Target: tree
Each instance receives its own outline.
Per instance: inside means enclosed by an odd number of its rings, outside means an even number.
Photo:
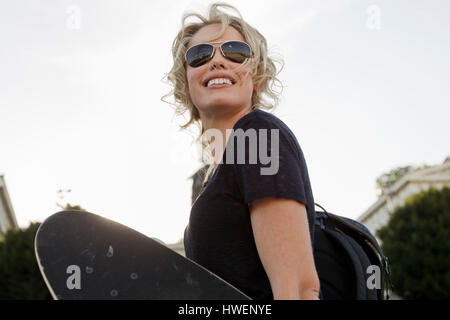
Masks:
[[[64,210],[75,210],[82,211],[86,212],[86,210],[79,205],[71,205],[70,203],[66,203],[66,205],[65,206],[59,205],[58,206]]]
[[[433,188],[408,198],[403,206],[396,209],[393,213],[387,225],[382,228],[377,232],[377,236],[381,239],[383,252],[390,260],[392,272],[392,282],[396,293],[406,299],[450,299],[450,293],[450,188],[446,187],[440,190]]]
[[[31,223],[27,229],[17,229],[8,231],[0,243],[0,299],[17,300],[26,300],[31,299],[35,300],[52,299],[48,290],[41,274],[35,257],[34,248],[34,241],[36,233],[40,223]]]

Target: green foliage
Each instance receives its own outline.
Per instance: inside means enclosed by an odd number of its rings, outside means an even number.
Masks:
[[[397,208],[392,215],[388,224],[377,232],[377,236],[382,240],[382,248],[384,253],[390,260],[392,272],[392,280],[395,292],[405,299],[450,299],[450,188],[446,187],[440,190],[434,188],[411,197],[406,201],[404,206]]]
[[[34,249],[34,241],[37,230],[40,224],[38,223],[31,223],[27,229],[9,230],[0,242],[0,299],[17,300],[34,300],[51,299],[51,296],[40,273],[35,256]]]
[[[73,205],[69,203],[66,203],[66,205],[62,205],[57,203],[57,206],[64,210],[76,210],[86,212],[88,211],[86,210],[79,205]]]
[[[79,205],[72,205],[69,203],[68,203],[62,208],[65,210],[76,210],[86,212],[86,210]]]

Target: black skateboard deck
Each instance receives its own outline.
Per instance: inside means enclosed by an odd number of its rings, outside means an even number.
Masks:
[[[40,270],[54,299],[58,300],[63,299],[99,300],[112,299],[186,300],[249,300],[250,298],[208,270],[172,250],[159,242],[123,225],[91,213],[78,211],[61,211],[47,218],[38,229],[35,240],[35,251]]]

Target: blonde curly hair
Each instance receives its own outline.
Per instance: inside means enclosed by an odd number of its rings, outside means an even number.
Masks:
[[[202,161],[209,164],[203,179],[203,185],[207,182],[214,168],[213,156],[208,148],[208,143],[202,140],[204,131],[198,110],[193,103],[190,97],[188,83],[186,75],[186,63],[184,57],[192,38],[198,30],[205,26],[213,24],[221,24],[221,29],[211,40],[216,39],[223,35],[228,26],[235,28],[243,37],[245,42],[249,44],[254,55],[242,64],[242,67],[249,66],[254,85],[257,89],[252,92],[252,109],[262,109],[271,110],[278,104],[283,85],[277,77],[285,65],[282,59],[275,59],[268,56],[267,42],[264,36],[257,30],[244,21],[239,11],[231,5],[222,2],[211,4],[206,17],[194,12],[183,13],[181,30],[179,31],[172,44],[173,68],[165,75],[172,90],[163,96],[161,100],[174,106],[176,115],[182,115],[187,112],[189,113],[189,121],[180,126],[184,130],[192,124],[197,124],[200,132],[196,140],[200,140],[202,148]],[[237,16],[230,15],[220,10],[220,8],[227,8],[236,12]],[[197,17],[201,22],[193,23],[186,23],[187,18]],[[175,104],[164,99],[170,96],[174,96]],[[274,62],[280,63],[281,67],[278,71]],[[281,90],[278,93],[275,89],[277,83]],[[266,100],[264,96],[270,99]]]
[[[234,7],[225,3],[213,3],[210,6],[206,17],[194,12],[183,13],[181,29],[174,40],[172,45],[173,65],[169,73],[165,75],[169,84],[172,88],[170,92],[164,95],[161,100],[174,106],[176,114],[181,115],[189,111],[189,121],[180,127],[184,129],[194,123],[198,124],[202,132],[199,112],[193,103],[190,97],[188,84],[186,74],[186,63],[184,57],[189,45],[190,41],[196,32],[205,26],[213,24],[221,24],[221,29],[214,37],[214,39],[222,36],[228,26],[231,26],[241,33],[245,40],[250,46],[254,55],[252,58],[247,60],[243,65],[250,65],[252,74],[253,82],[257,89],[252,96],[252,109],[260,108],[269,110],[275,107],[278,103],[283,86],[277,76],[281,71],[284,65],[283,60],[277,60],[268,56],[267,43],[265,37],[254,28],[244,21],[238,10]],[[218,9],[220,8],[227,8],[235,11],[238,16],[232,16]],[[186,20],[191,17],[197,17],[202,22],[192,23],[186,23]],[[174,96],[175,104],[164,99],[170,96]],[[281,92],[274,90],[276,81],[279,85]],[[281,67],[278,72],[274,62],[280,63]],[[273,101],[268,101],[262,96],[267,96]]]

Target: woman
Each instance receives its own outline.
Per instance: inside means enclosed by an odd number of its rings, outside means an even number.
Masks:
[[[245,22],[235,8],[225,4],[212,4],[207,18],[195,13],[184,15],[182,28],[173,43],[172,49],[174,65],[168,76],[176,103],[178,113],[189,112],[190,119],[184,128],[194,123],[199,125],[207,147],[213,144],[210,167],[206,175],[204,188],[192,207],[189,221],[184,237],[186,256],[215,273],[253,299],[319,299],[319,282],[313,259],[312,246],[314,203],[305,160],[296,138],[286,125],[274,115],[264,110],[273,107],[262,98],[263,93],[277,102],[277,95],[270,87],[276,79],[276,68],[272,60],[268,57],[266,40],[260,33]],[[220,6],[237,12],[239,16],[231,16],[220,10]],[[188,17],[198,17],[202,22],[185,24]],[[273,165],[269,173],[263,171],[267,166],[268,153]],[[244,136],[245,144],[236,147],[235,142]],[[255,160],[255,146],[259,146],[259,158]],[[271,150],[262,158],[261,150]]]

